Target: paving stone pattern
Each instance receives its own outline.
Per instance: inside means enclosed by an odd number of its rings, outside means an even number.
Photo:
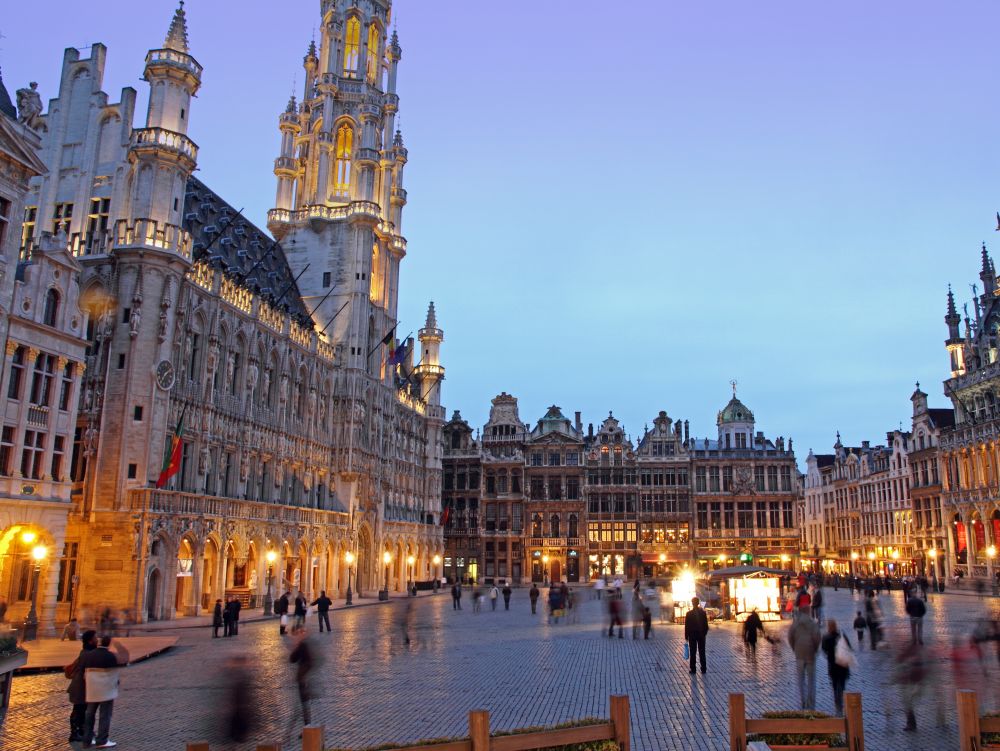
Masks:
[[[623,692],[631,697],[634,749],[727,749],[728,692],[745,692],[749,714],[798,707],[793,658],[787,644],[760,643],[755,663],[745,653],[735,624],[714,625],[708,637],[708,674],[691,676],[682,657],[682,627],[655,622],[652,640],[606,637],[603,602],[582,601],[576,623],[549,624],[543,614],[531,616],[525,589],[517,589],[510,610],[473,612],[468,594],[462,611],[453,611],[448,594],[333,612],[334,635],[312,633],[323,662],[317,672],[314,720],[326,726],[327,746],[360,746],[466,734],[468,709],[489,708],[494,730],[551,724],[588,716],[608,717],[608,695]],[[297,712],[297,696],[286,641],[273,622],[244,625],[238,638],[212,640],[208,628],[182,632],[177,648],[125,670],[110,733],[124,751],[183,749],[187,740],[210,740],[215,748],[255,748],[255,744],[228,745],[220,741],[227,693],[226,660],[240,652],[252,659],[258,726],[254,741],[277,740],[293,749],[299,728],[288,729]],[[996,609],[999,602],[949,594],[932,597],[925,625],[925,640],[935,659],[935,675],[919,704],[919,734],[904,732],[898,690],[890,681],[894,650],[862,651],[847,689],[863,693],[867,749],[916,751],[957,747],[954,707],[954,685],[978,689],[984,709],[1000,709],[1000,668],[991,643],[981,664],[973,660],[955,671],[949,645],[970,632],[977,617]],[[0,749],[68,749],[68,706],[62,674],[17,676],[7,721],[0,733]],[[882,596],[890,643],[897,646],[909,638],[899,592]],[[827,591],[827,615],[848,626],[862,600],[843,591]],[[817,661],[818,709],[833,712],[824,656]],[[408,613],[412,624],[412,644],[403,643],[403,625]],[[788,622],[766,627],[782,639]]]

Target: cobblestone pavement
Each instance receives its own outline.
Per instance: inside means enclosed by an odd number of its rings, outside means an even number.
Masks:
[[[328,746],[359,746],[465,734],[468,709],[489,708],[494,729],[550,724],[588,716],[607,717],[609,694],[630,695],[635,749],[727,749],[727,694],[733,690],[746,693],[748,714],[798,707],[793,658],[787,645],[761,643],[755,663],[744,654],[736,625],[714,626],[708,636],[708,675],[690,676],[682,659],[682,628],[655,623],[651,641],[605,637],[603,603],[585,600],[578,609],[578,623],[548,624],[544,615],[531,616],[525,589],[517,589],[510,610],[472,612],[468,596],[463,598],[464,611],[453,611],[448,594],[333,613],[334,634],[312,634],[321,656],[313,720],[325,724]],[[209,629],[180,632],[180,644],[166,654],[126,669],[110,735],[126,750],[183,749],[187,740],[211,740],[214,748],[240,748],[219,742],[227,693],[226,661],[238,653],[252,658],[258,726],[253,740],[278,740],[290,748],[299,729],[289,731],[289,720],[296,715],[297,695],[286,648],[275,622],[244,625],[235,639],[211,639]],[[918,708],[919,734],[904,732],[898,691],[890,682],[893,650],[863,651],[847,689],[863,693],[867,748],[874,751],[902,749],[916,751],[957,747],[954,708],[954,685],[977,688],[984,709],[1000,709],[1000,670],[991,644],[982,664],[972,659],[956,671],[949,656],[952,641],[969,633],[978,617],[999,601],[933,595],[925,625],[925,640],[938,665]],[[66,680],[59,674],[16,677],[8,720],[0,733],[0,749],[68,749]],[[895,646],[909,639],[899,592],[882,596],[890,642]],[[827,615],[848,626],[861,602],[846,592],[827,590]],[[817,661],[818,709],[830,712],[834,709],[823,655]],[[403,640],[403,623],[409,610],[413,639],[408,647]],[[767,626],[772,634],[784,637],[785,623]]]

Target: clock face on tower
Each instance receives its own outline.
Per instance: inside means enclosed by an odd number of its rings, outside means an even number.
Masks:
[[[167,360],[162,360],[157,366],[155,371],[156,383],[161,389],[166,391],[173,387],[175,379],[175,375],[173,366],[171,362]]]

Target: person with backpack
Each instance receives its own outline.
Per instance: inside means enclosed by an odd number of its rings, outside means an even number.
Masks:
[[[905,608],[909,617],[911,632],[911,641],[923,645],[923,618],[926,613],[927,608],[923,600],[914,594],[907,599]]]
[[[847,681],[850,676],[850,666],[853,658],[849,653],[845,654],[844,649],[852,649],[847,637],[839,631],[836,621],[831,619],[827,623],[827,634],[822,638],[821,647],[826,656],[828,664],[828,673],[831,683],[837,715],[843,715],[843,698]]]
[[[499,591],[498,587],[494,584],[491,588],[489,593],[489,597],[491,605],[491,610],[495,612],[497,603],[499,596]]]

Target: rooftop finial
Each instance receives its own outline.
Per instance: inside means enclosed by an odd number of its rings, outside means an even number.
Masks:
[[[732,388],[733,394],[733,398],[736,398],[736,395],[738,382],[735,379],[730,381],[730,384]]]
[[[173,17],[164,42],[164,48],[169,49],[186,54],[189,52],[186,22],[186,18],[184,10],[184,1],[180,0],[178,7]]]
[[[431,301],[428,308],[425,326],[426,329],[437,329],[438,327],[436,319],[436,313],[433,301]]]

